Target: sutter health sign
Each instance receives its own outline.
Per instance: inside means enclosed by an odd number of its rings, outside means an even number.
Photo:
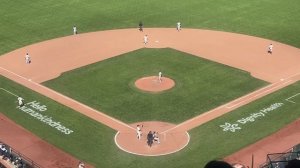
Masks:
[[[31,101],[33,102],[26,103],[24,106],[20,107],[18,106],[17,108],[33,117],[38,120],[44,123],[61,132],[67,135],[68,135],[74,132],[74,131],[66,127],[61,123],[54,120],[53,118],[43,114],[40,114],[47,111],[47,106],[40,103],[41,102],[35,101]]]

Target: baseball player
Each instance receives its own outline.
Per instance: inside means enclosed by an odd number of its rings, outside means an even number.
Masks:
[[[139,22],[139,31],[143,32],[143,23],[141,22]]]
[[[85,168],[85,164],[84,163],[80,161],[78,165],[78,168]]]
[[[73,26],[73,35],[76,35],[77,33],[77,27],[75,26]]]
[[[26,53],[25,58],[25,60],[26,64],[30,64],[31,63],[31,59],[28,53]]]
[[[153,135],[154,140],[153,138],[153,140],[159,144],[160,144],[160,140],[158,136],[157,132],[154,132]]]
[[[16,98],[18,99],[18,103],[19,107],[22,107],[24,104],[23,100],[25,100],[21,97]]]
[[[181,23],[179,22],[177,22],[177,28],[176,26],[178,32],[179,31],[181,30]]]
[[[153,143],[153,135],[152,131],[149,131],[148,135],[147,133],[147,143],[149,147],[151,147]]]
[[[162,81],[162,72],[159,72],[158,77],[159,82],[161,83]]]
[[[142,131],[140,125],[137,125],[136,131],[138,140],[140,140],[142,135]],[[143,126],[142,125],[142,127],[143,127]]]
[[[272,54],[273,50],[273,45],[271,43],[268,47],[268,53]]]
[[[148,36],[146,34],[144,37],[144,44],[146,45],[148,42]]]

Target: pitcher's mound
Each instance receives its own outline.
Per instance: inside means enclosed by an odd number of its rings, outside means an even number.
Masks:
[[[180,132],[181,131],[174,131],[170,130],[165,133],[163,132],[174,127],[175,125],[169,123],[154,121],[149,121],[145,122],[142,122],[131,124],[132,127],[136,128],[137,125],[140,125],[142,131],[142,135],[141,140],[137,139],[136,130],[126,131],[120,131],[116,134],[115,138],[115,142],[118,147],[122,150],[129,153],[138,155],[149,156],[158,156],[165,155],[177,152],[185,147],[189,142],[190,138],[188,133],[184,131]],[[154,131],[158,132],[158,136],[160,141],[160,144],[154,141],[152,147],[148,146],[147,141],[147,135],[150,131]]]
[[[173,88],[175,86],[175,82],[171,79],[166,77],[162,77],[162,79],[160,82],[157,76],[148,76],[150,77],[145,77],[141,78],[136,81],[135,82],[135,86],[139,89],[144,91],[153,92],[158,92],[167,90]]]

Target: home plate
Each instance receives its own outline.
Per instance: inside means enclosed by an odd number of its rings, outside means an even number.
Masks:
[[[158,43],[160,41],[156,40],[155,42]]]

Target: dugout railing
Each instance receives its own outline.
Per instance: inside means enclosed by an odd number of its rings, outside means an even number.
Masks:
[[[23,167],[30,168],[43,168],[43,167],[35,162],[25,155],[13,148],[6,143],[1,140],[0,139],[0,143],[3,144],[4,144],[10,155],[11,156],[15,158],[19,157],[20,158],[21,158],[24,165]]]
[[[300,144],[299,144],[281,153],[277,153],[267,154],[266,162],[260,165],[259,167],[262,168],[285,168],[285,167],[288,163],[290,160],[297,159],[299,160],[300,158]]]

